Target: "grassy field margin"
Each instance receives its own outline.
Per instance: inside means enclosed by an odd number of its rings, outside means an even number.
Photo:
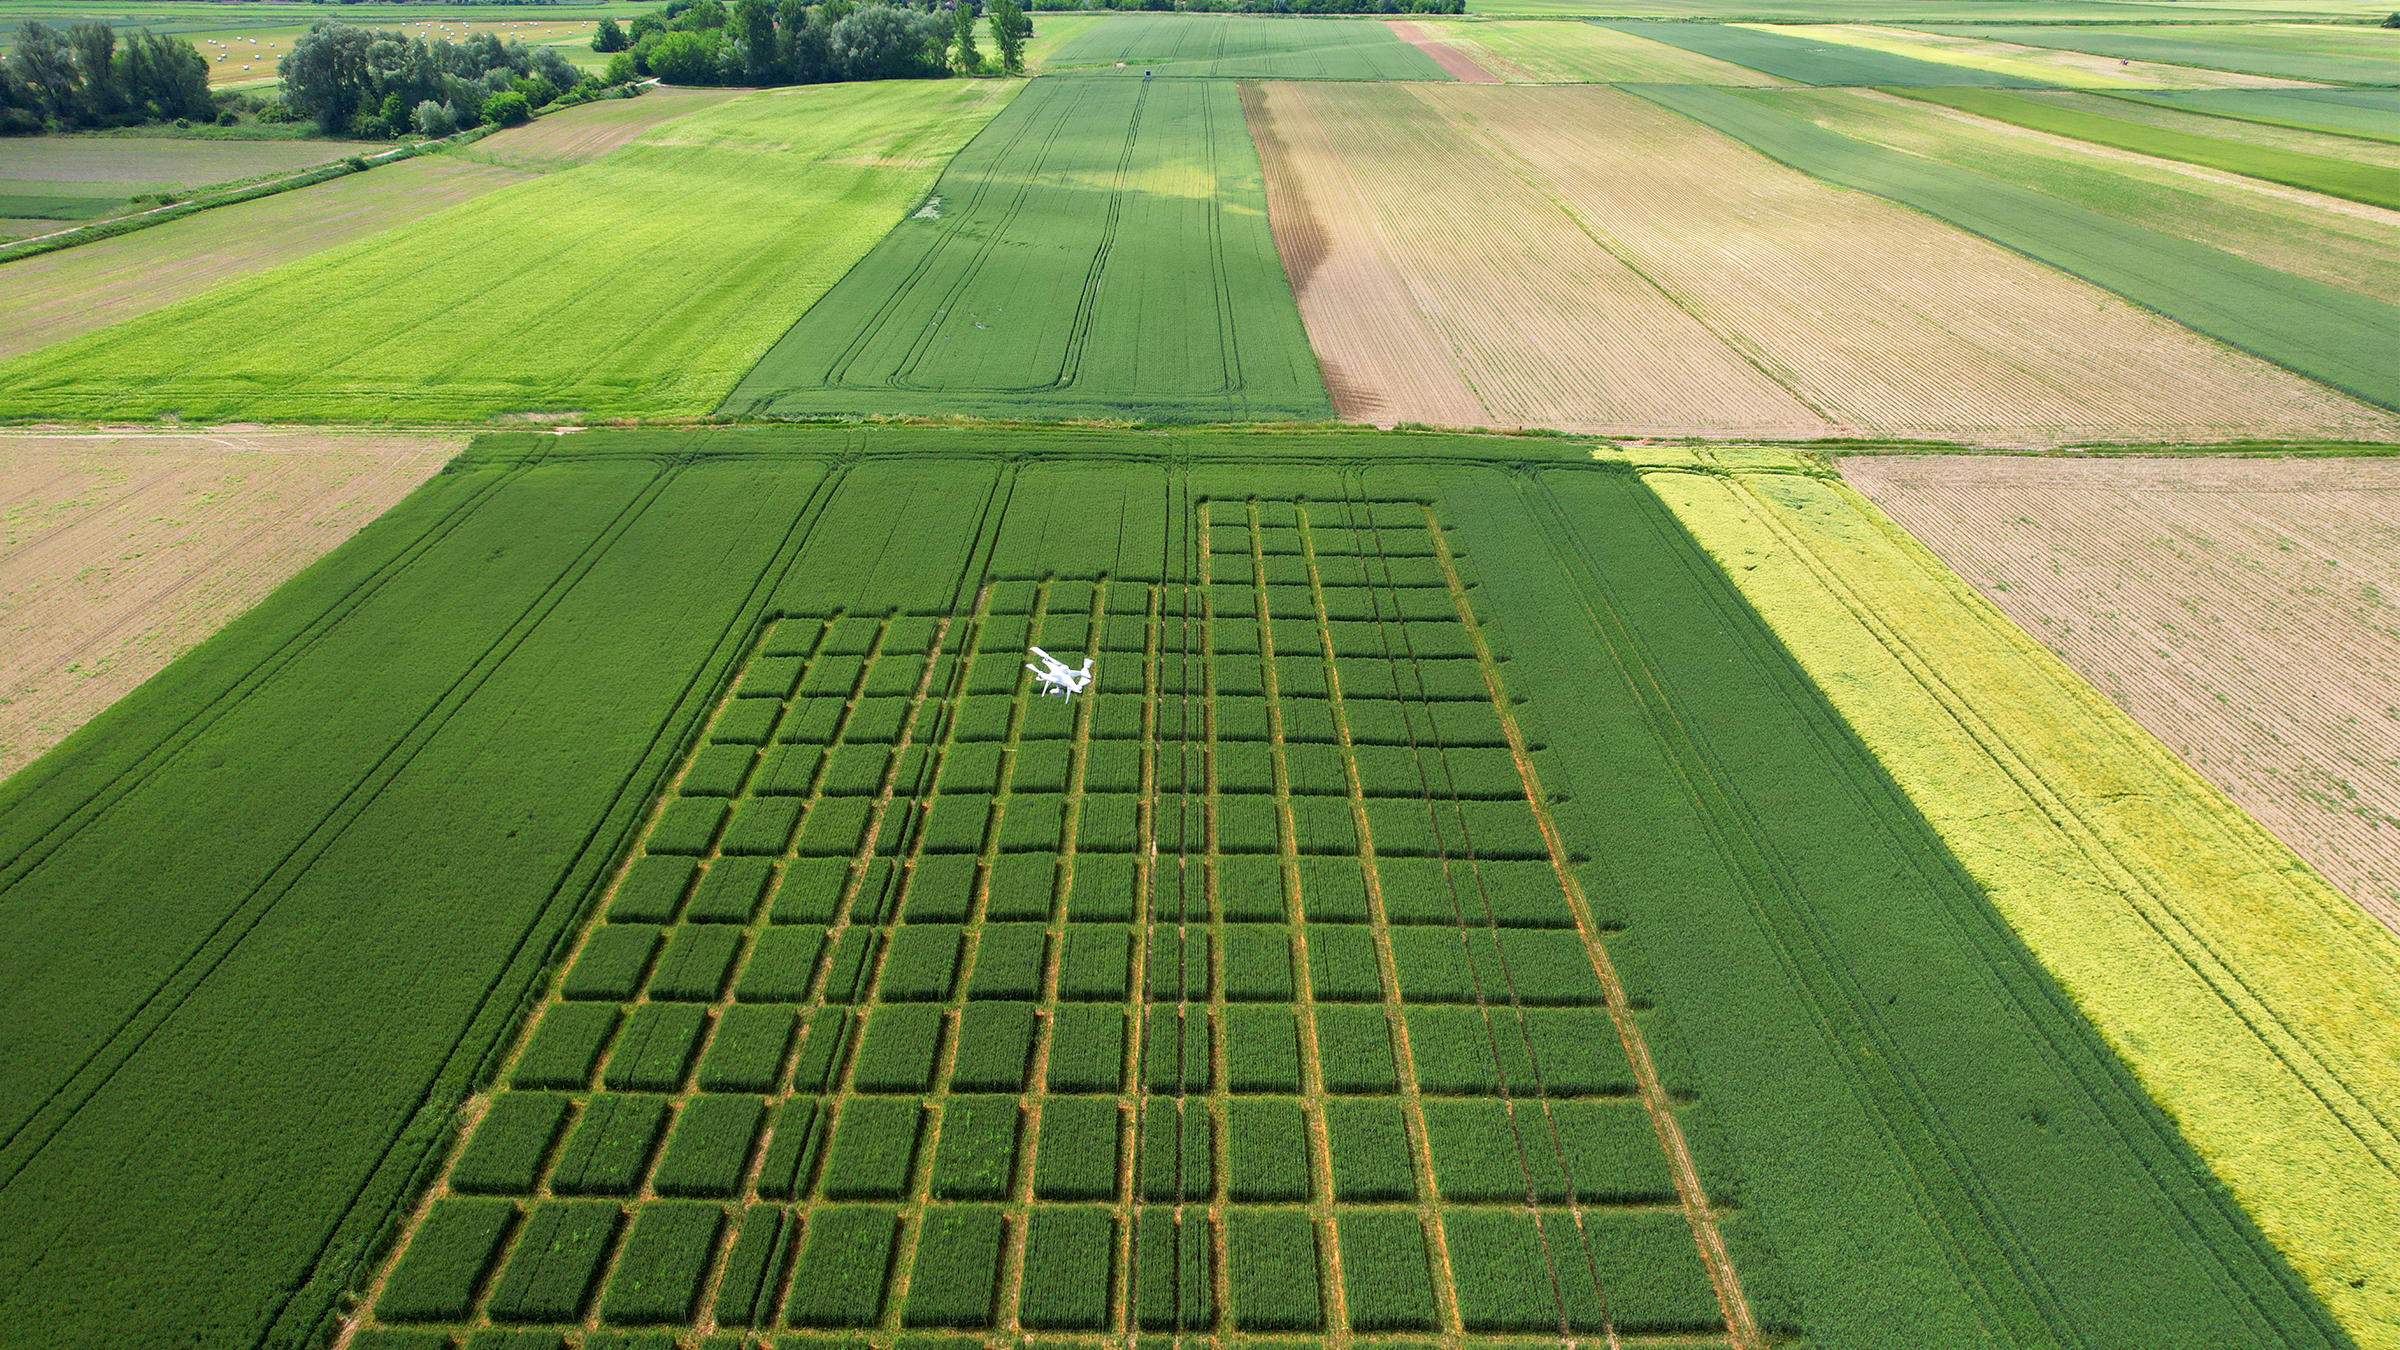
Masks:
[[[1645,476],[1904,787],[1998,907],[2319,1296],[2363,1344],[2392,1345],[2400,1335],[2400,1283],[2389,1260],[2388,1235],[2400,1229],[2400,1144],[2387,1117],[2399,1089],[2400,943],[1844,483],[1810,472],[1788,451],[1642,452]]]

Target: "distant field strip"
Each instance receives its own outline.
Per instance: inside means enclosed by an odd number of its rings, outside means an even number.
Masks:
[[[0,779],[26,764],[368,523],[441,467],[460,443],[421,437],[349,437],[255,432],[190,435],[0,435],[0,630],[9,638],[0,651]]]
[[[2389,142],[2400,142],[2400,90],[2338,89],[2295,89],[2291,90],[2199,90],[2163,92],[2138,96],[2139,101],[2232,119],[2245,120]]]
[[[1792,27],[1761,26],[1798,39],[1848,44],[1910,59],[1982,70],[2040,84],[2109,89],[2245,86],[2275,83],[2271,78],[2149,62],[2135,64],[2086,53],[1999,42],[1976,36],[1862,24],[1812,24]]]
[[[1980,25],[1967,26],[1921,23],[1911,25],[1956,36],[1971,36],[2039,47],[2060,48],[2120,58],[2162,62],[2333,84],[2386,85],[2400,83],[2400,33],[2361,25],[2234,26],[2218,28],[2180,25],[2156,28],[2114,28],[2072,25],[2044,26]]]
[[[2247,260],[1978,174],[1839,135],[1735,93],[1697,88],[1640,86],[1643,96],[1689,115],[1787,164],[1835,183],[1889,198],[2079,276],[2224,342],[2384,407],[2400,409],[2400,369],[2386,358],[2400,329],[2400,307],[2272,270]]]
[[[1373,18],[1313,18],[1230,15],[1123,13],[1082,31],[1047,59],[1051,69],[1092,68],[1139,78],[1146,72],[1169,77],[1375,80],[1448,80],[1452,78],[1434,59]]]
[[[2360,1345],[2390,1346],[2400,1334],[2400,1280],[2388,1239],[2400,1226],[2400,1137],[2392,1110],[2400,1069],[2400,942],[2303,866],[2276,841],[1849,488],[1761,458],[1701,454],[1698,472],[1653,472],[1646,477],[1749,598],[2032,949]],[[2315,780],[2319,753],[2356,740],[2344,717],[2385,720],[2371,693],[2342,689],[2340,672],[2364,662],[2389,684],[2388,642],[2369,628],[2356,591],[2268,620],[2243,597],[2284,612],[2290,586],[2326,569],[2279,557],[2278,535],[2313,557],[2351,533],[2291,499],[2252,524],[2235,500],[2159,492],[2179,476],[2256,478],[2245,468],[1909,460],[1851,461],[1865,482],[1890,486],[1975,575],[2025,582],[2034,595],[2007,599],[2070,651],[2112,652],[2095,671],[2142,707],[2182,706],[2191,716],[2161,729],[2208,757],[2222,739],[2248,744],[2243,760]],[[2280,658],[2300,643],[2339,651],[2318,695],[2266,672],[2317,679]],[[2031,483],[2126,483],[2126,499],[2039,500]],[[2358,480],[2349,466],[2330,461],[2278,476],[2287,483]],[[2093,571],[2066,555],[2079,544],[2106,556]],[[2014,481],[2028,489],[1991,495],[1967,485]],[[2369,533],[2388,536],[2387,513],[2375,507]],[[2239,560],[2193,534],[2222,534]]]
[[[2400,214],[2076,140],[2027,131],[1879,90],[1780,91],[1768,105],[1842,134],[1985,174],[2142,227],[2221,249],[2264,266],[2391,304],[2400,304]]]
[[[1552,83],[1609,82],[1626,80],[1727,85],[1783,85],[1787,80],[1626,31],[1599,25],[1557,22],[1457,21],[1419,20],[1417,25],[1472,53],[1487,67],[1512,80]]]
[[[551,115],[525,127],[499,132],[459,151],[420,157],[273,196],[203,212],[164,225],[0,265],[0,359],[102,327],[441,210],[548,170],[603,154],[648,125],[723,100],[722,91],[655,91],[637,100],[612,100]]]
[[[2024,127],[2293,186],[2389,208],[2400,208],[2400,169],[2247,144],[2234,140],[2145,125],[2082,107],[2065,107],[1999,90],[1906,90],[1907,95],[1962,111]]]
[[[597,161],[500,192],[260,276],[241,290],[204,294],[0,366],[0,417],[151,418],[173,410],[188,419],[333,421],[480,420],[512,412],[570,410],[600,415],[696,415],[712,409],[778,333],[920,199],[940,168],[1016,88],[964,81],[833,85],[755,93],[652,129]]]
[[[1651,39],[1798,83],[1819,86],[1866,85],[1977,85],[2011,87],[2045,87],[2046,80],[1919,59],[1887,51],[1809,36],[1807,27],[1786,31],[1724,23],[1685,23],[1610,21],[1599,26]]]
[[[2389,418],[2097,294],[2081,283],[1908,213],[1826,187],[1629,96],[1609,89],[1339,89],[1272,84],[1253,105],[1274,170],[1279,239],[1343,416],[1359,420],[1542,426],[1633,434],[1887,435],[2032,441],[2142,438],[2149,427],[2202,438],[2242,434],[2231,427],[2318,426],[2389,430]]]
[[[931,196],[789,329],[725,399],[724,411],[757,416],[898,413],[1163,420],[1324,419],[1330,410],[1269,233],[1259,169],[1233,83],[1048,77],[1034,83],[945,169]]]

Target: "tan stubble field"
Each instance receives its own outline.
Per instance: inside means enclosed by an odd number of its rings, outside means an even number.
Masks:
[[[2089,441],[2400,437],[2399,419],[2150,314],[2084,282],[1883,200],[1819,182],[1633,95],[1604,87],[1255,85],[1246,101],[1268,179],[1270,218],[1340,415],[1354,421],[1543,427],[1608,434],[1731,437],[1880,436],[2033,446]]]
[[[2400,595],[2400,462],[2384,459],[1859,457],[1841,460],[1842,475],[1985,596],[2384,923],[2400,931]]]
[[[351,436],[310,432],[229,431],[191,434],[0,433],[0,778],[22,767],[368,523],[440,468],[464,443],[456,438],[393,435]]]

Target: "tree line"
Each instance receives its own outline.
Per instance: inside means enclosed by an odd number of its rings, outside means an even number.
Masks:
[[[1034,31],[1018,0],[952,0],[946,13],[941,0],[919,5],[849,0],[673,0],[662,9],[635,16],[626,27],[604,18],[592,43],[596,50],[614,52],[629,76],[652,75],[672,84],[765,86],[898,78],[937,78],[949,74],[1022,73],[1024,42]],[[998,62],[986,60],[976,41],[980,7],[987,10]]]
[[[552,47],[531,47],[481,32],[457,42],[329,22],[313,27],[279,62],[284,104],[292,116],[313,119],[326,134],[386,138],[411,133],[437,137],[480,124],[514,125],[544,106],[585,101],[605,93],[612,81],[583,74]]]
[[[1323,15],[1330,14],[1464,14],[1466,0],[1033,0],[1033,8],[1045,11],[1067,10],[1168,11],[1215,13]]]
[[[36,134],[44,131],[121,126],[156,121],[216,119],[218,112],[209,90],[207,61],[184,39],[145,31],[120,45],[114,28],[103,22],[79,22],[63,30],[32,20],[20,28],[15,49],[0,67],[0,134]]]

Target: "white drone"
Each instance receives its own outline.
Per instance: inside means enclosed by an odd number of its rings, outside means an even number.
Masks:
[[[1026,668],[1033,672],[1044,697],[1053,693],[1070,698],[1073,694],[1085,691],[1093,680],[1093,660],[1087,656],[1079,670],[1068,666],[1039,647],[1032,647],[1031,654],[1039,658],[1042,664],[1027,663]]]

